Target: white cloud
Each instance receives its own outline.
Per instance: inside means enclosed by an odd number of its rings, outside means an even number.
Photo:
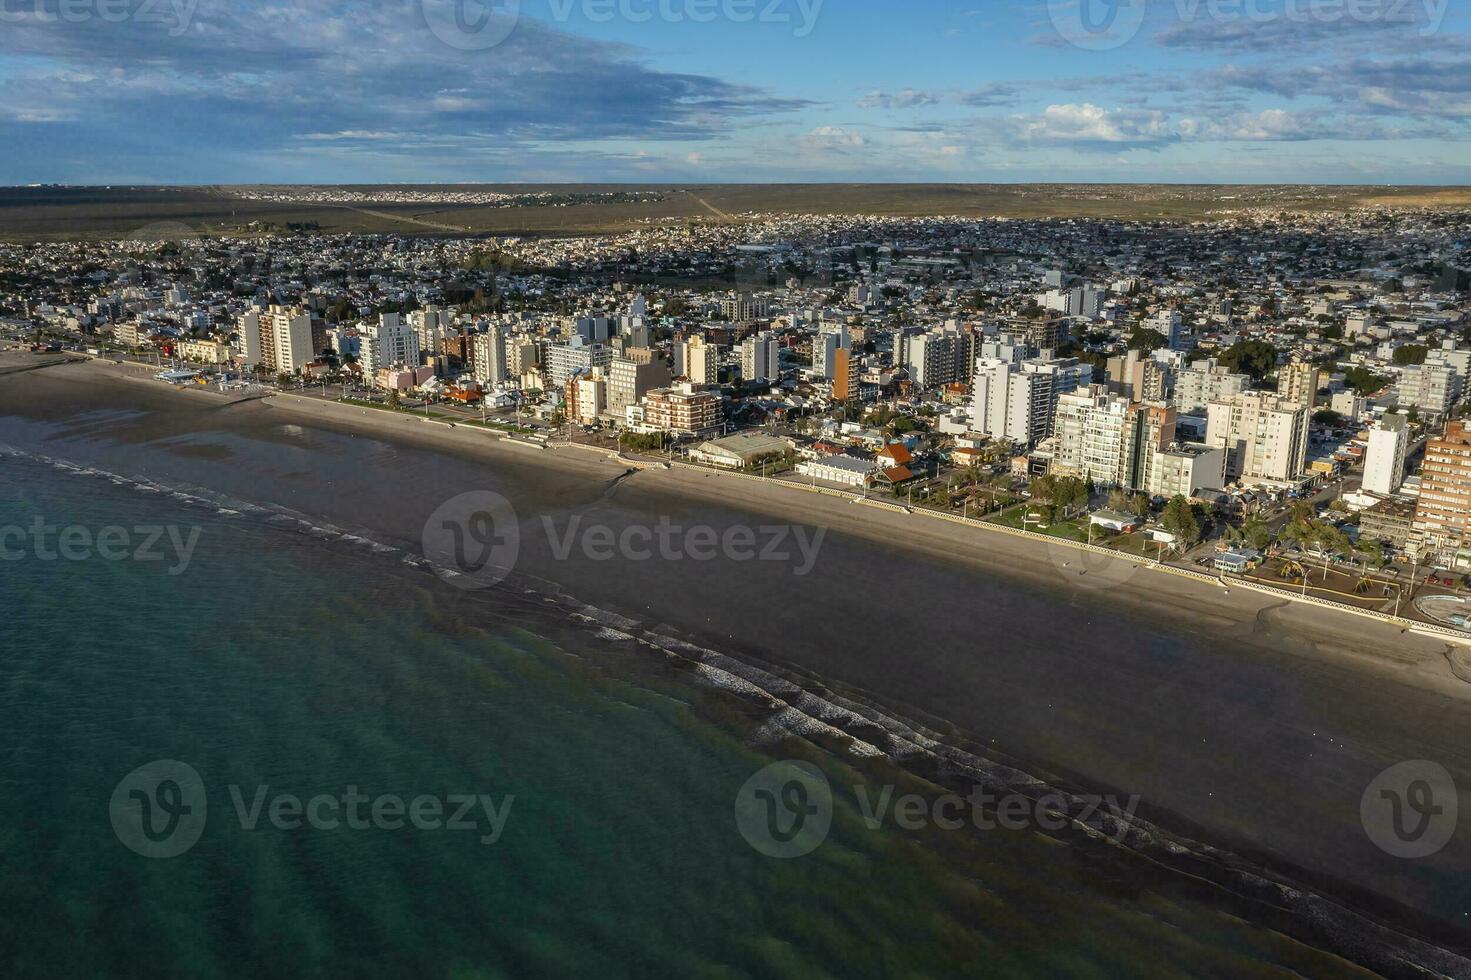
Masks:
[[[898,92],[890,93],[875,91],[871,92],[858,101],[858,107],[866,109],[908,109],[936,105],[940,100],[930,93],[911,89],[905,89]]]
[[[862,134],[836,126],[821,126],[812,130],[801,139],[808,148],[819,150],[841,151],[865,146],[867,142]]]
[[[1090,103],[1077,104],[1056,104],[1048,106],[1040,116],[1015,117],[1020,123],[1018,136],[1024,141],[1046,143],[1092,143],[1149,145],[1171,140],[1174,136],[1168,125],[1168,117],[1162,112],[1154,110],[1109,110]]]

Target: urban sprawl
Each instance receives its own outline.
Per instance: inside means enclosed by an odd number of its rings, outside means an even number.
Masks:
[[[689,463],[841,491],[1240,576],[1371,609],[1461,626],[1462,576],[1471,570],[1471,429],[1462,420],[1471,365],[1468,223],[1458,211],[1360,209],[1333,216],[1250,210],[1206,223],[748,215],[706,223],[656,223],[602,238],[510,239],[324,235],[0,246],[0,325],[19,346],[157,363],[162,381],[227,390],[277,390],[489,428],[540,444],[579,443],[637,460]]]

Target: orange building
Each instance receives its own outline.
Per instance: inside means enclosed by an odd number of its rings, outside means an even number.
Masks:
[[[1428,443],[1423,464],[1421,489],[1413,524],[1412,549],[1425,564],[1442,563],[1461,566],[1471,564],[1471,551],[1468,547],[1468,532],[1471,528],[1471,433],[1464,422],[1452,420],[1443,436]]]

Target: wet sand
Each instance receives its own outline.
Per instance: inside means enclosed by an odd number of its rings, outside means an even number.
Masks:
[[[790,667],[909,715],[1043,776],[1143,796],[1140,813],[1173,830],[1209,841],[1448,943],[1467,941],[1463,914],[1471,904],[1471,835],[1464,829],[1434,857],[1408,863],[1375,849],[1359,825],[1359,796],[1381,769],[1409,759],[1431,759],[1447,767],[1462,787],[1462,812],[1471,814],[1471,687],[1451,674],[1443,643],[1362,619],[1092,558],[1075,551],[776,487],[687,471],[650,471],[619,480],[626,467],[577,450],[544,451],[498,445],[483,432],[447,429],[377,412],[360,416],[281,398],[243,403],[116,378],[117,370],[94,364],[62,367],[0,379],[0,441],[285,506],[413,546],[432,511],[459,492],[493,488],[511,499],[523,524],[518,569],[588,603],[732,655]],[[578,517],[617,529],[661,520],[721,528],[789,522],[828,532],[811,575],[796,577],[790,563],[559,561],[541,519],[562,530]]]

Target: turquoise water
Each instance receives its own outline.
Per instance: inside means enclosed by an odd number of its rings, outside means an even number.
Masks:
[[[19,458],[0,458],[0,524],[172,525],[201,531],[187,570],[172,576],[170,561],[0,561],[0,956],[7,976],[331,976],[606,977],[1248,975],[1285,967],[1321,977],[1344,965],[1214,908],[1183,883],[1140,867],[1126,875],[1109,860],[1030,833],[869,830],[852,786],[925,788],[888,764],[794,738],[758,743],[765,707],[703,683],[656,651],[537,615],[534,605],[463,595],[393,558],[288,534],[262,523]],[[308,798],[356,787],[365,794],[514,797],[496,842],[469,831],[242,828],[231,803],[230,785]],[[832,834],[809,856],[783,862],[756,852],[739,833],[733,803],[747,778],[777,757],[810,760],[836,786]],[[159,758],[188,762],[205,783],[209,817],[197,844],[179,857],[153,860],[130,851],[113,831],[108,802],[126,774]]]

